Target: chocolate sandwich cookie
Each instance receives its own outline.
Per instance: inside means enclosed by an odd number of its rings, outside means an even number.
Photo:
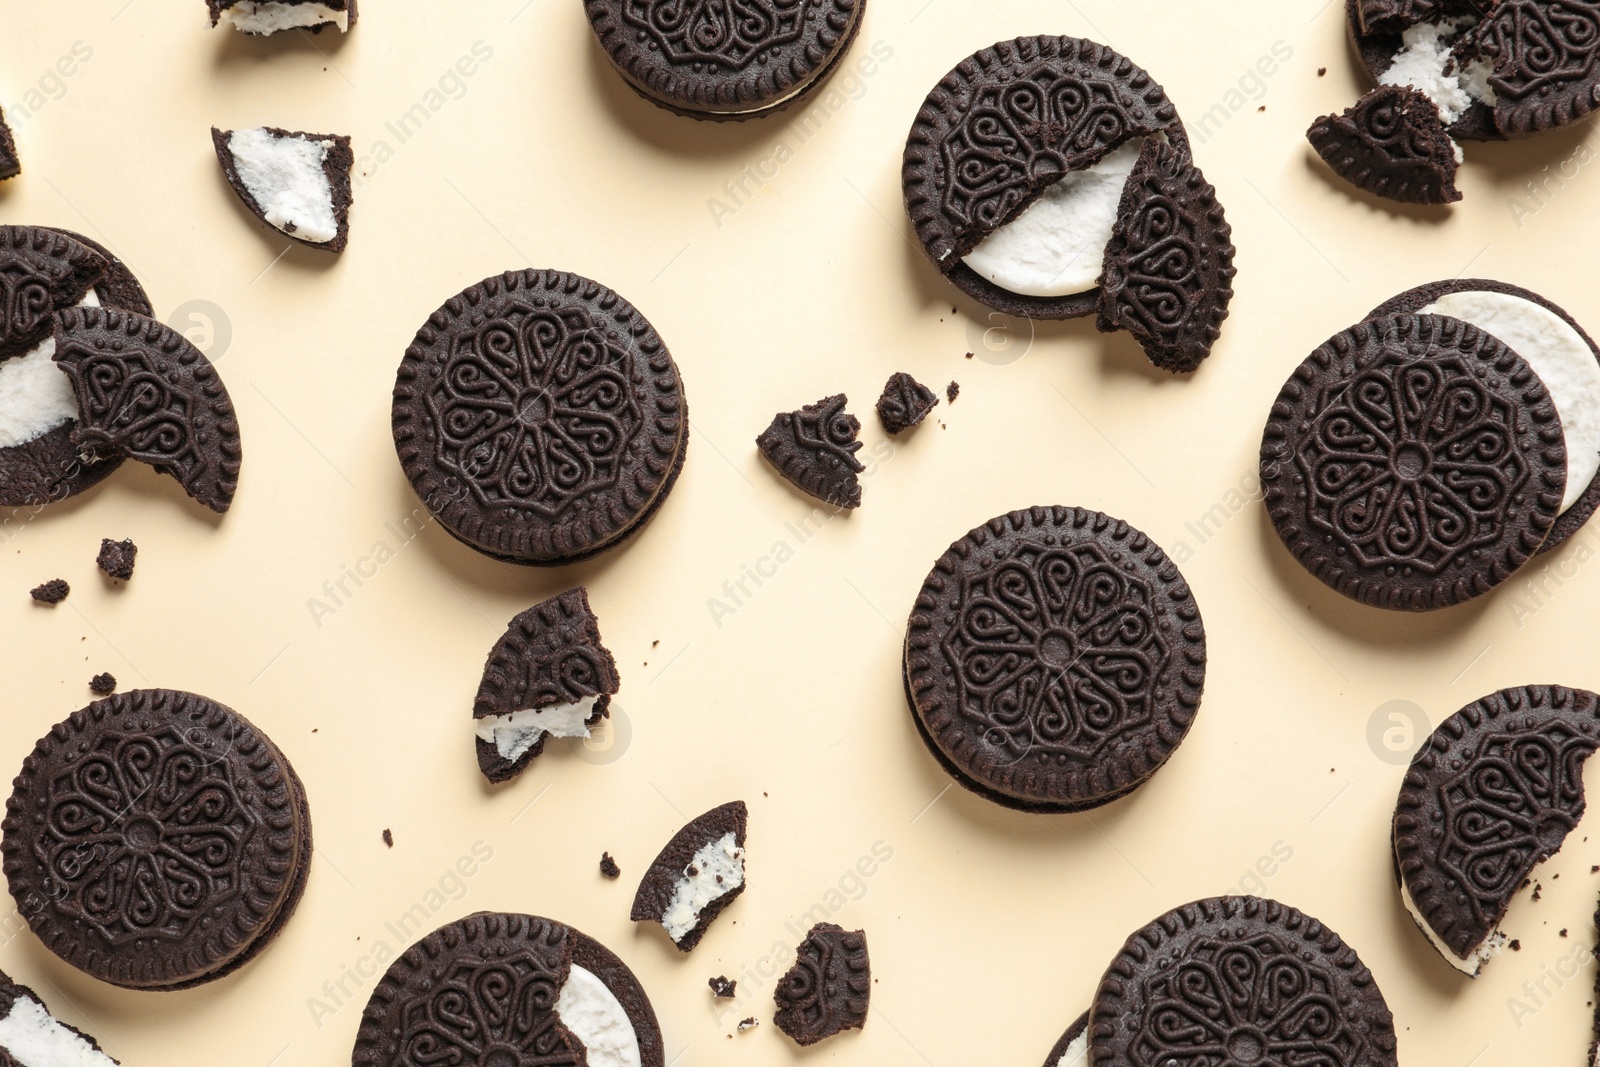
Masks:
[[[541,753],[548,737],[589,737],[591,728],[607,715],[610,699],[621,687],[615,661],[601,642],[598,622],[589,605],[585,588],[580,586],[519,613],[491,650],[474,703],[477,757],[481,772],[490,782],[503,782],[521,773]]]
[[[663,108],[688,117],[733,120],[762,116],[796,101],[819,86],[847,52],[860,27],[867,0],[701,0],[690,5],[677,0],[583,0],[593,32],[618,73],[639,95]]]
[[[1070,812],[1098,807],[1133,791],[1161,767],[1184,739],[1198,711],[1206,669],[1205,631],[1195,600],[1178,569],[1145,534],[1108,515],[1077,508],[1037,507],[997,517],[953,544],[927,576],[911,613],[904,647],[903,678],[913,721],[932,754],[958,783],[996,803],[1030,812]]]
[[[907,373],[897,372],[888,379],[876,405],[878,416],[886,432],[892,435],[897,435],[920,424],[940,401],[934,392]]]
[[[269,127],[231,130],[211,129],[214,149],[227,182],[247,208],[271,227],[308,247],[339,253],[348,243],[349,212],[353,199],[350,175],[354,160],[349,136],[309,133]]]
[[[1424,205],[1441,205],[1463,199],[1454,182],[1460,163],[1457,157],[1458,147],[1445,130],[1436,106],[1423,94],[1407,86],[1379,86],[1341,114],[1332,114],[1316,119],[1306,135],[1315,150],[1341,178],[1363,190],[1392,201]]]
[[[1352,947],[1316,919],[1275,901],[1251,897],[1220,897],[1196,901],[1165,914],[1129,937],[1098,985],[1088,1024],[1090,1062],[1097,1064],[1201,1065],[1337,1064],[1341,1067],[1397,1067],[1397,1045],[1393,1017],[1373,976]]]
[[[228,511],[236,489],[242,452],[237,421],[228,391],[208,359],[185,338],[160,322],[122,310],[77,306],[56,315],[54,361],[68,377],[77,400],[78,421],[69,438],[80,453],[117,455],[137,459],[178,480],[190,497],[219,514]]]
[[[857,475],[866,469],[854,456],[863,445],[857,438],[860,428],[860,421],[844,409],[848,401],[844,394],[837,394],[792,412],[780,413],[757,439],[758,450],[779,474],[806,493],[842,509],[854,509],[861,504],[861,489]]]
[[[353,1067],[420,1067],[437,1064],[580,1067],[665,1067],[664,1047],[658,1022],[646,993],[627,965],[598,942],[565,924],[533,915],[480,912],[439,928],[408,948],[389,968],[372,993],[362,1015],[352,1057]]]
[[[712,809],[684,826],[659,853],[641,880],[631,910],[631,921],[660,923],[679,950],[687,953],[697,945],[711,924],[745,889],[745,846],[748,810],[741,800]]]
[[[102,244],[80,233],[59,228],[46,228],[77,242],[99,255],[105,261],[105,271],[92,287],[99,306],[120,309],[153,318],[155,314],[150,300],[143,286],[125,263]]]
[[[503,561],[541,566],[574,563],[610,549],[638,531],[664,502],[682,467],[689,430],[687,405],[677,367],[649,321],[616,293],[596,282],[565,272],[528,270],[491,277],[447,301],[418,331],[399,368],[392,407],[393,434],[402,467],[421,500],[447,531],[473,548]]]
[[[796,951],[796,962],[779,981],[773,994],[777,1008],[773,1024],[803,1048],[848,1030],[865,1028],[872,983],[866,937],[863,931],[847,931],[832,923],[815,924]]]
[[[12,1067],[116,1067],[119,1062],[104,1051],[93,1037],[56,1019],[40,997],[32,990],[0,971],[0,1063]]]
[[[1070,37],[1025,37],[997,44],[962,61],[928,95],[911,129],[904,155],[902,177],[905,205],[925,254],[948,280],[979,302],[1011,315],[1053,319],[1092,315],[1101,305],[1099,286],[1110,262],[1107,253],[1145,142],[1155,140],[1177,155],[1156,158],[1166,179],[1165,207],[1173,213],[1165,253],[1145,260],[1153,273],[1127,294],[1167,317],[1165,329],[1203,336],[1206,323],[1219,322],[1231,295],[1233,245],[1212,191],[1194,167],[1187,134],[1163,88],[1133,62],[1101,44]],[[1129,228],[1154,241],[1155,232],[1132,220]]]
[[[1467,706],[1441,723],[1414,757],[1402,785],[1391,825],[1395,872],[1403,904],[1429,942],[1447,962],[1473,978],[1509,939],[1499,928],[1512,901],[1534,868],[1557,852],[1585,810],[1582,768],[1600,743],[1600,696],[1554,685],[1505,689]]]
[[[15,177],[21,173],[21,165],[13,134],[5,120],[4,112],[0,109],[0,181]]]
[[[1460,319],[1430,314],[1385,316],[1354,325],[1319,347],[1294,372],[1272,408],[1261,448],[1260,474],[1266,506],[1279,536],[1299,563],[1332,589],[1366,604],[1391,610],[1432,611],[1477,597],[1508,578],[1543,545],[1561,509],[1567,469],[1561,422],[1550,396],[1528,362],[1498,339]]]
[[[226,24],[241,32],[255,36],[264,36],[289,30],[308,29],[313,33],[319,33],[329,25],[344,33],[356,24],[358,15],[357,0],[207,0],[211,25]]]
[[[1088,1067],[1088,1029],[1089,1016],[1088,1012],[1084,1012],[1069,1026],[1047,1056],[1042,1067]]]
[[[203,696],[164,690],[135,690],[92,703],[53,728],[26,759],[7,803],[0,844],[4,873],[21,915],[47,948],[70,964],[101,980],[129,988],[178,990],[223,977],[255,957],[277,936],[295,909],[306,883],[312,851],[310,814],[302,786],[285,756],[243,716]]]
[[[1387,301],[1368,315],[1372,319],[1397,314],[1435,314],[1464,320],[1499,339],[1529,364],[1548,391],[1559,416],[1567,457],[1567,475],[1559,516],[1539,552],[1548,552],[1564,543],[1590,519],[1600,505],[1600,348],[1569,313],[1536,293],[1506,283],[1483,279],[1451,279],[1418,286]]]

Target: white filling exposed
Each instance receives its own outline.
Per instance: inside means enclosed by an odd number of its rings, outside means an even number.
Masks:
[[[713,901],[742,885],[744,874],[744,849],[738,845],[735,834],[730,832],[699,849],[675,885],[673,899],[663,913],[661,923],[675,943],[697,926],[702,911]]]
[[[334,240],[338,230],[331,185],[322,166],[333,141],[316,141],[300,136],[278,136],[260,128],[237,130],[230,135],[228,146],[236,173],[271,225],[302,240],[318,243]]]
[[[291,29],[311,27],[331,23],[344,33],[349,27],[348,12],[334,9],[319,3],[294,4],[274,2],[253,2],[249,0],[242,0],[221,13],[221,21],[243,32],[261,35],[271,34]]]
[[[1063,1054],[1051,1067],[1083,1067],[1087,1063],[1088,1047],[1088,1028],[1069,1044]]]
[[[1496,928],[1463,959],[1438,936],[1420,912],[1403,880],[1400,889],[1403,904],[1420,930],[1424,933],[1437,952],[1453,966],[1469,976],[1476,977],[1487,962],[1503,952],[1508,940],[1505,934]]]
[[[7,1052],[22,1067],[115,1067],[115,1060],[94,1048],[87,1039],[55,1020],[41,1004],[27,997],[19,997],[14,1002],[8,1015],[0,1021],[0,1048]]]
[[[1458,33],[1477,21],[1468,17],[1409,26],[1402,34],[1402,49],[1379,79],[1381,84],[1411,87],[1429,97],[1437,107],[1446,126],[1455,123],[1476,101],[1492,105],[1496,99],[1487,79],[1493,70],[1486,60],[1475,60],[1462,69],[1455,69],[1451,53],[1451,45]]]
[[[1567,448],[1567,479],[1562,507],[1563,512],[1583,497],[1600,468],[1600,359],[1572,326],[1553,312],[1523,297],[1487,291],[1466,291],[1447,294],[1418,312],[1448,316],[1466,321],[1501,340],[1529,364],[1548,389],[1562,424]]]
[[[987,235],[963,260],[978,274],[998,286],[1021,296],[1060,297],[1093,289],[1103,269],[1104,249],[1111,238],[1124,186],[1139,157],[1143,139],[1137,137],[1114,150],[1088,169],[1068,173],[1016,219]]]
[[[558,997],[556,1009],[560,1022],[586,1045],[588,1067],[641,1067],[642,1059],[637,1035],[624,1007],[599,978],[583,967],[573,964]]]
[[[494,746],[501,758],[511,762],[517,760],[536,744],[544,734],[560,738],[591,736],[586,722],[593,717],[598,696],[588,696],[577,702],[476,719],[476,737]]]
[[[55,340],[51,337],[46,339],[28,353],[0,362],[0,448],[9,448],[28,443],[61,425],[77,418],[77,403],[69,379],[54,362]]]

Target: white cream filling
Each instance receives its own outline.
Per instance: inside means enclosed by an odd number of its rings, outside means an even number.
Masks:
[[[967,266],[995,285],[1021,296],[1058,297],[1093,290],[1103,270],[1105,247],[1111,239],[1123,190],[1140,154],[1143,138],[1136,138],[1113,150],[1091,167],[1066,174],[1019,216],[989,234],[963,259]]]
[[[1567,455],[1567,478],[1562,507],[1563,512],[1584,496],[1600,469],[1600,361],[1576,330],[1557,314],[1523,297],[1487,291],[1465,291],[1446,294],[1418,312],[1462,319],[1495,337],[1521,356],[1545,384],[1560,418],[1565,436]]]
[[[0,362],[0,448],[16,447],[34,440],[63,424],[75,420],[78,414],[76,399],[68,377],[53,360],[55,341],[51,336],[25,354]]]
[[[742,885],[744,876],[744,849],[738,845],[735,834],[730,832],[700,848],[676,883],[672,900],[662,915],[661,923],[675,943],[697,926],[702,911],[713,901]]]
[[[115,1060],[94,1048],[87,1039],[55,1020],[41,1004],[31,998],[20,997],[15,1000],[9,1013],[0,1022],[0,1046],[22,1067],[115,1067]]]
[[[1087,1063],[1088,1047],[1088,1028],[1069,1044],[1062,1055],[1051,1067],[1083,1067]]]
[[[607,986],[595,974],[574,963],[558,996],[556,1010],[561,1022],[586,1046],[588,1067],[641,1067],[642,1058],[637,1035],[625,1008]]]
[[[494,746],[501,758],[511,762],[517,760],[536,744],[544,734],[559,738],[591,736],[586,722],[594,716],[594,708],[599,696],[587,696],[578,702],[535,709],[522,710],[502,715],[482,717],[475,720],[476,737]]]
[[[267,222],[284,232],[309,242],[322,243],[335,239],[338,231],[332,188],[322,166],[333,141],[316,141],[300,136],[280,137],[260,128],[233,131],[227,144],[238,177],[262,211]]]
[[[1403,904],[1417,926],[1425,935],[1438,953],[1457,969],[1472,977],[1476,977],[1487,962],[1503,952],[1508,940],[1505,934],[1498,929],[1494,930],[1463,959],[1440,938],[1422,915],[1403,880],[1400,889]]]
[[[1496,98],[1487,80],[1493,69],[1485,60],[1475,60],[1462,69],[1452,71],[1451,44],[1459,33],[1475,24],[1476,20],[1465,17],[1409,26],[1402,34],[1402,48],[1396,55],[1390,67],[1379,78],[1380,84],[1412,87],[1427,96],[1436,106],[1445,125],[1455,123],[1476,101],[1492,105]]]
[[[293,4],[277,2],[254,2],[250,0],[241,1],[222,12],[220,21],[230,24],[239,31],[259,35],[267,35],[291,29],[304,28],[331,23],[342,32],[349,31],[348,11],[337,10],[320,3]]]

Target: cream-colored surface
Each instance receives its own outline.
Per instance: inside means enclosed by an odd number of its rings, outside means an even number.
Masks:
[[[170,480],[130,462],[95,492],[7,526],[0,554],[0,771],[18,767],[37,737],[87,700],[89,675],[196,690],[231,704],[267,731],[299,768],[315,812],[317,853],[305,902],[276,945],[232,978],[184,993],[133,993],[98,984],[54,960],[8,909],[0,914],[0,964],[133,1067],[342,1067],[401,916],[415,908],[430,927],[480,908],[526,910],[570,921],[623,955],[647,986],[678,1065],[1041,1063],[1128,933],[1175,903],[1250,888],[1309,910],[1357,947],[1396,1011],[1403,1063],[1579,1063],[1589,1040],[1589,921],[1600,886],[1600,822],[1590,819],[1506,923],[1522,944],[1471,983],[1437,958],[1399,903],[1388,854],[1388,826],[1403,769],[1368,748],[1369,719],[1390,700],[1419,704],[1433,722],[1495,687],[1542,679],[1600,688],[1593,638],[1599,529],[1480,602],[1421,618],[1366,609],[1325,590],[1287,558],[1251,495],[1261,428],[1282,381],[1312,348],[1403,288],[1466,271],[1529,286],[1600,329],[1587,255],[1600,239],[1600,177],[1583,128],[1513,145],[1468,145],[1461,204],[1445,213],[1384,207],[1332,180],[1302,138],[1313,116],[1348,107],[1362,90],[1336,5],[1317,1],[873,0],[851,59],[875,58],[872,76],[833,79],[837,112],[796,112],[741,126],[681,120],[638,99],[596,51],[577,0],[374,3],[351,33],[257,39],[209,29],[200,0],[14,4],[0,46],[1,95],[24,155],[24,176],[0,186],[0,220],[61,225],[102,239],[140,272],[162,317],[195,300],[225,308],[233,337],[218,365],[239,410],[246,459],[234,510],[214,521]],[[1234,308],[1213,359],[1189,381],[1151,372],[1132,339],[1097,335],[1089,322],[1037,325],[1025,356],[1005,365],[963,355],[1019,337],[948,287],[907,239],[899,185],[901,143],[925,92],[962,57],[1001,38],[1042,31],[1094,35],[1149,68],[1181,106],[1240,246]],[[1132,797],[1087,816],[1027,818],[951,789],[909,725],[898,672],[903,622],[930,564],[952,539],[1000,511],[1037,502],[1083,504],[1126,517],[1183,560],[1209,630],[1210,669],[1200,719],[1173,761]],[[434,307],[484,275],[529,264],[579,270],[612,284],[650,316],[682,367],[695,430],[682,480],[643,536],[597,561],[552,573],[479,557],[423,518],[389,442],[389,394],[405,344]],[[581,580],[624,679],[601,738],[629,737],[625,753],[555,742],[521,779],[491,790],[476,769],[469,713],[485,655],[514,613]],[[356,192],[349,251],[336,258],[291,244],[249,215],[220,177],[208,130],[262,124],[351,134],[369,173]],[[690,817],[735,797],[750,803],[749,886],[687,958],[654,926],[628,923],[632,888],[659,847]],[[799,1058],[773,1025],[734,1034],[739,1018],[770,1020],[772,983],[812,920],[826,917],[870,932],[875,981],[869,1025]],[[864,421],[865,503],[857,513],[801,525],[813,506],[770,472],[752,444],[771,416],[843,389]],[[890,372],[963,388],[909,436],[889,443],[869,408]],[[132,536],[142,548],[132,583],[108,590],[92,565],[101,536]],[[57,609],[34,608],[25,590],[60,575],[75,589]],[[739,1001],[713,1002],[704,983],[718,972],[739,979]],[[20,114],[41,79],[65,94]],[[617,884],[595,872],[603,848],[624,866]]]

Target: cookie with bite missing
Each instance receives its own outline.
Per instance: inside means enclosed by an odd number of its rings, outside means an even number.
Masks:
[[[631,921],[659,923],[680,952],[688,953],[700,942],[712,922],[744,891],[747,808],[741,800],[712,809],[684,826],[666,845],[651,864],[640,883],[631,909]]]
[[[263,222],[305,246],[335,253],[342,252],[349,241],[349,213],[353,197],[350,175],[354,160],[349,136],[310,133],[271,127],[226,130],[211,128],[214,150],[226,180],[244,205]]]
[[[773,1023],[797,1044],[805,1048],[844,1031],[864,1028],[870,1003],[872,981],[866,936],[863,931],[848,931],[837,925],[823,922],[814,925],[796,951],[796,961],[778,982],[773,993],[777,1009]]]

